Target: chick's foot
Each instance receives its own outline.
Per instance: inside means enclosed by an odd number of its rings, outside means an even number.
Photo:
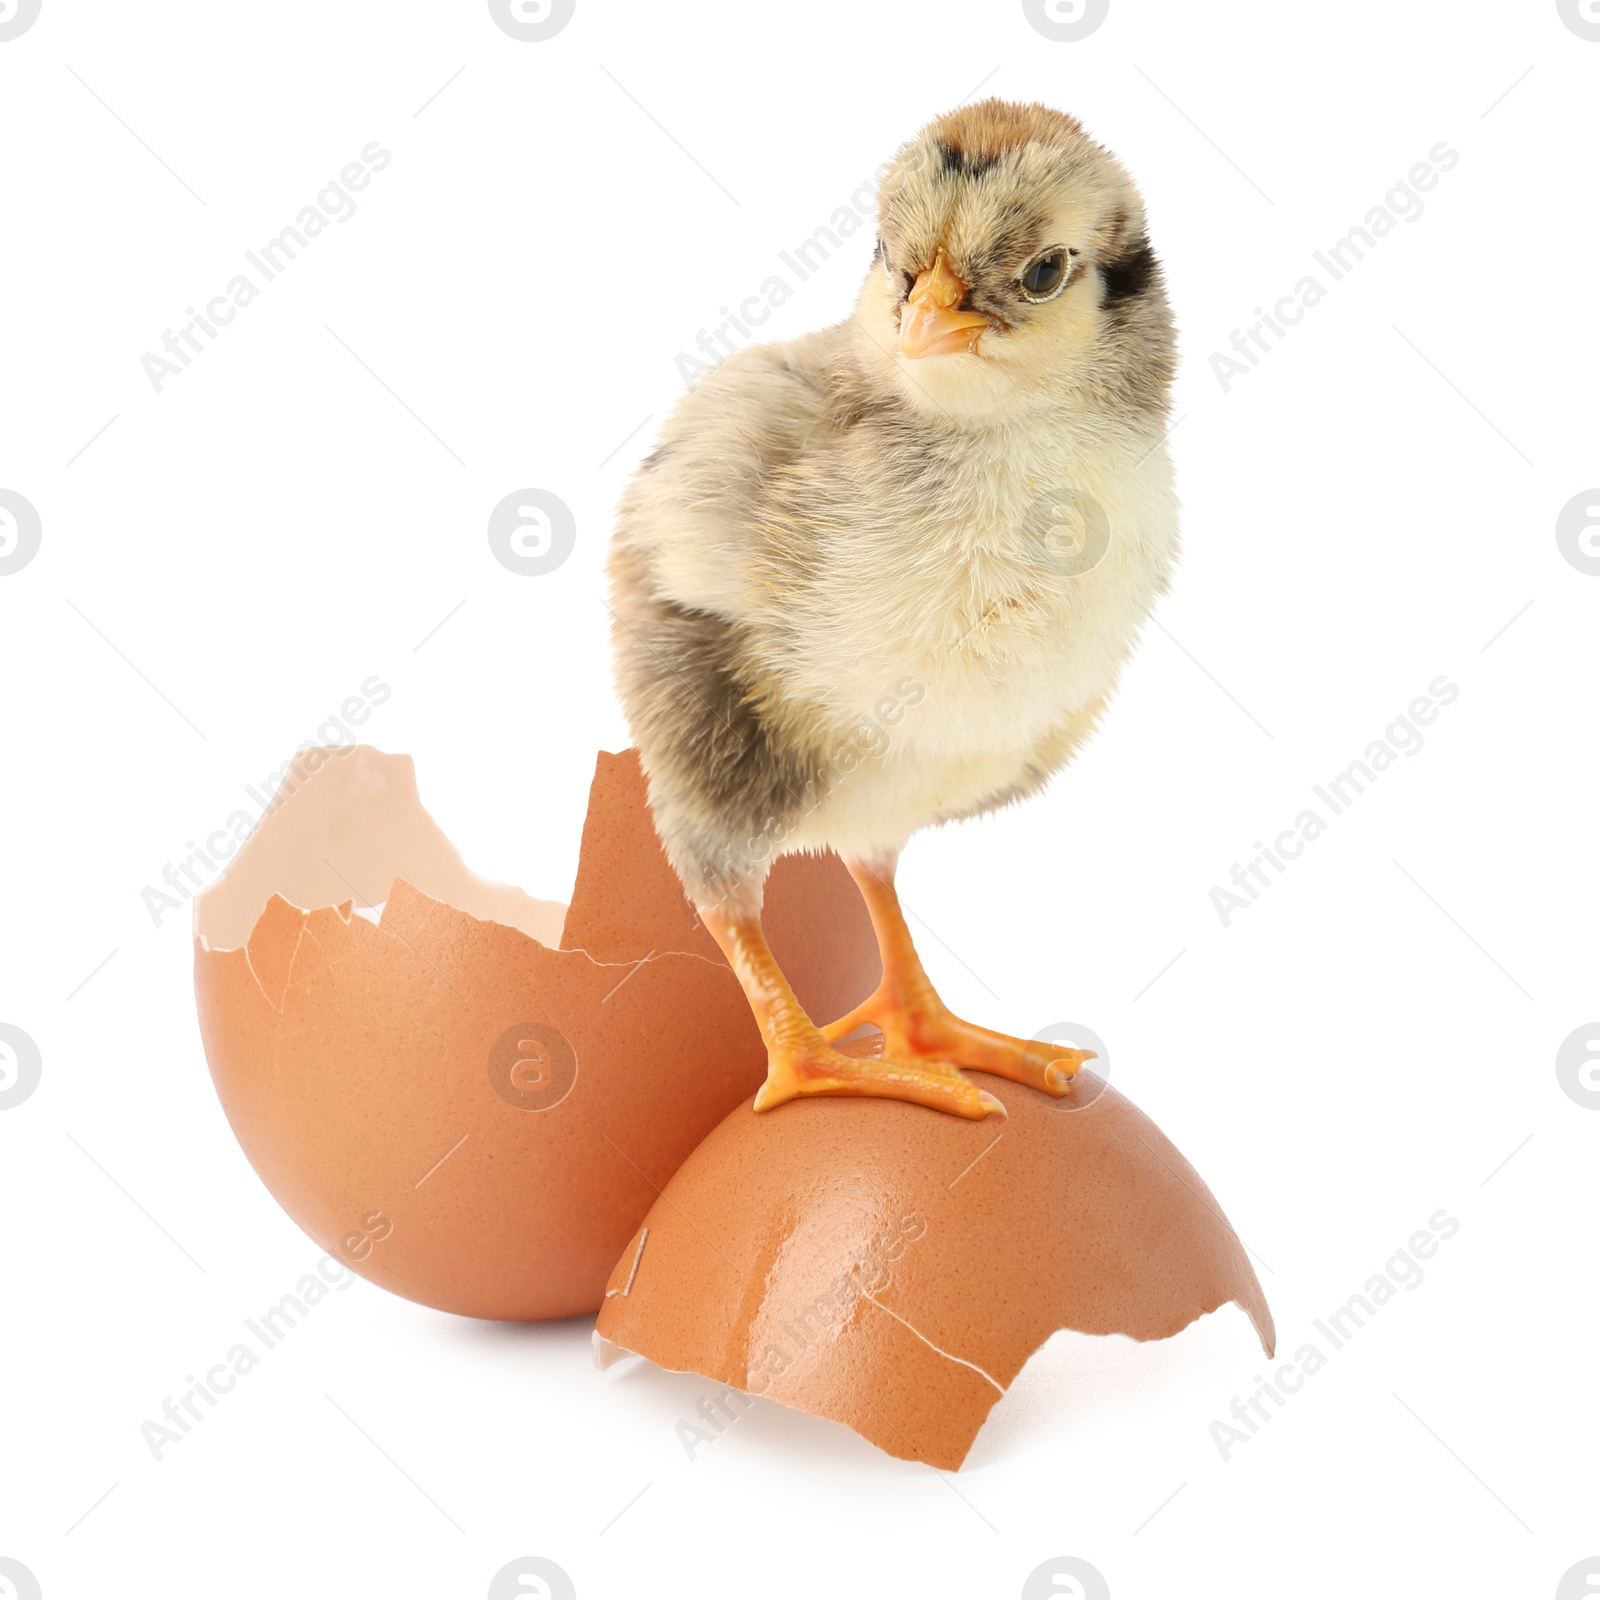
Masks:
[[[895,858],[891,855],[872,861],[853,860],[846,863],[864,898],[879,944],[883,975],[875,992],[851,1012],[820,1031],[831,1044],[841,1041],[864,1023],[874,1023],[883,1033],[885,1056],[896,1060],[954,1062],[963,1067],[990,1072],[1057,1097],[1064,1096],[1082,1063],[1096,1053],[1013,1037],[960,1019],[947,1008],[926,974],[916,950],[895,889]]]
[[[1005,1106],[993,1095],[981,1089],[948,1062],[929,1057],[917,1062],[885,1058],[862,1059],[833,1049],[818,1034],[813,1041],[778,1044],[769,1053],[768,1075],[754,1102],[754,1110],[764,1111],[800,1096],[869,1096],[902,1100],[973,1120],[981,1120],[990,1113],[1005,1116]]]
[[[1083,1062],[1094,1057],[1095,1052],[1021,1039],[967,1021],[951,1013],[931,986],[918,986],[917,994],[887,993],[882,987],[852,1012],[821,1030],[825,1038],[835,1044],[867,1022],[882,1030],[884,1055],[902,1062],[953,1062],[962,1067],[989,1072],[1055,1096],[1064,1096]]]
[[[734,908],[719,903],[700,906],[702,920],[723,951],[748,999],[768,1052],[768,1075],[754,1102],[755,1111],[765,1111],[801,1096],[868,1096],[897,1099],[978,1121],[991,1113],[1005,1116],[1004,1104],[963,1076],[957,1066],[930,1056],[916,1061],[865,1059],[836,1050],[815,1027],[799,1003],[765,941],[757,911],[748,903]]]

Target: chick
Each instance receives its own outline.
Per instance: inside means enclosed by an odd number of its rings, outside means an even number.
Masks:
[[[1038,791],[1090,734],[1177,552],[1177,511],[1163,434],[1175,353],[1170,314],[1139,195],[1125,170],[1065,113],[992,99],[938,118],[898,152],[880,184],[878,248],[850,320],[792,341],[734,354],[683,399],[625,493],[609,558],[617,684],[649,780],[652,814],[668,855],[747,994],[769,1052],[758,1111],[802,1095],[884,1095],[976,1119],[1005,1108],[959,1069],[978,1069],[1061,1096],[1087,1054],[1007,1036],[951,1015],[923,971],[894,888],[896,862],[909,837],[928,825],[981,814]],[[820,1028],[804,1011],[765,944],[760,921],[763,879],[776,854],[827,847],[838,851],[865,897],[882,953],[883,981],[863,1005]],[[882,1057],[863,1060],[834,1046],[869,1021],[883,1032]]]

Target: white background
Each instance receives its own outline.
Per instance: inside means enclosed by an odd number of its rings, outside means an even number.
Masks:
[[[28,1566],[47,1600],[76,1596],[484,1595],[495,1571],[525,1553],[559,1562],[581,1595],[1019,1595],[1030,1571],[1059,1554],[1093,1562],[1115,1596],[1551,1595],[1574,1562],[1597,1554],[1594,1191],[1600,1114],[1561,1092],[1557,1046],[1596,1016],[1594,638],[1600,582],[1561,558],[1557,512],[1596,481],[1593,113],[1600,55],[1546,3],[1340,8],[1122,0],[1088,40],[1052,43],[1007,3],[773,6],[585,1],[553,40],[516,43],[479,4],[45,4],[37,24],[0,48],[0,483],[38,508],[43,549],[0,585],[0,1018],[38,1042],[41,1086],[0,1118],[0,1553]],[[1441,1207],[1460,1232],[1275,1419],[1225,1463],[1207,1430],[1264,1367],[1244,1318],[1230,1307],[1161,1346],[1058,1335],[1015,1383],[956,1477],[887,1458],[842,1428],[762,1403],[691,1463],[674,1433],[708,1385],[643,1369],[592,1371],[588,1325],[479,1326],[358,1286],[332,1297],[159,1464],[139,1428],[318,1257],[252,1175],[213,1097],[193,1018],[187,907],[155,925],[140,896],[373,673],[394,690],[361,733],[417,758],[424,799],[479,871],[565,897],[594,749],[627,743],[610,685],[601,571],[613,503],[682,388],[674,361],[832,215],[905,137],[979,87],[1070,109],[1127,162],[1145,192],[1183,337],[1175,416],[1186,556],[1099,737],[1041,800],[916,842],[903,869],[934,976],[957,1009],[1023,1034],[1069,1017],[1108,1041],[1113,1077],[1195,1162],[1252,1250],[1288,1355]],[[139,361],[375,139],[394,159],[314,245],[157,395]],[[1270,890],[1225,928],[1207,897],[1443,673],[1460,697]],[[1224,393],[1207,361],[1444,140],[1460,163],[1260,366]],[[492,558],[484,526],[502,496],[532,485],[573,508],[577,550],[549,577],[516,577]],[[866,225],[771,320],[785,338],[845,316],[872,250]]]

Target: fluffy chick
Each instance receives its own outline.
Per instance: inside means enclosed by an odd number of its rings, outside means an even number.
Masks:
[[[1004,1107],[958,1069],[972,1067],[1061,1095],[1085,1054],[1013,1038],[954,1018],[922,971],[893,888],[896,860],[911,834],[933,823],[980,814],[1038,790],[1090,733],[1175,558],[1178,522],[1164,435],[1174,345],[1170,315],[1140,196],[1124,169],[1068,114],[993,99],[940,117],[897,153],[879,188],[879,246],[850,320],[790,342],[741,350],[684,397],[625,494],[609,561],[618,688],[647,773],[656,826],[675,868],[745,988],[770,1053],[758,1110],[806,1093],[894,1096],[976,1119]],[[761,884],[778,853],[836,849],[861,887],[881,943],[883,982],[857,1011],[820,1029],[802,1011],[760,933]],[[833,1047],[865,1021],[883,1030],[883,1058],[859,1059]]]

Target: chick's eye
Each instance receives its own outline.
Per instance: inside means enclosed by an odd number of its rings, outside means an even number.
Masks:
[[[1068,253],[1064,247],[1053,247],[1034,258],[1023,270],[1019,279],[1020,286],[1026,298],[1037,301],[1051,299],[1062,287],[1067,276]]]

